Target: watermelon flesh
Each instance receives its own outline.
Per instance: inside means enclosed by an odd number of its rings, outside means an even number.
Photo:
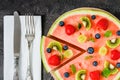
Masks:
[[[49,34],[47,35],[52,38],[50,38],[46,37],[44,37],[43,43],[42,41],[42,46],[43,48],[41,49],[43,62],[45,67],[47,70],[49,72],[54,76],[55,80],[75,80],[75,74],[72,73],[70,69],[70,65],[74,64],[76,68],[76,71],[78,71],[82,69],[84,69],[87,71],[86,75],[86,79],[84,80],[91,80],[90,78],[90,74],[88,74],[92,71],[99,70],[102,72],[102,71],[104,68],[104,62],[107,61],[108,61],[115,66],[117,62],[120,62],[120,59],[113,61],[115,60],[111,60],[110,55],[111,55],[110,53],[113,49],[106,46],[106,41],[114,38],[118,38],[120,37],[116,35],[116,31],[119,30],[120,21],[112,15],[109,13],[105,11],[97,9],[91,8],[79,8],[81,9],[76,9],[68,12],[59,17],[53,24],[48,33]],[[49,65],[47,61],[51,54],[48,55],[46,52],[47,45],[48,45],[51,40],[55,39],[58,41],[63,40],[61,41],[66,41],[80,48],[87,51],[85,53],[78,56],[65,64],[64,64],[68,59],[65,59],[60,63],[65,65],[62,66],[55,70],[56,66]],[[84,16],[86,16],[90,19],[91,25],[92,25],[90,30],[86,30],[86,29],[83,25],[79,30],[78,28],[78,24],[81,23],[80,18]],[[104,18],[107,20],[108,20],[108,27],[106,31],[99,28],[96,25],[99,20],[101,19]],[[71,35],[67,35],[65,31],[65,26],[65,25],[69,24],[73,25],[76,29],[76,31]],[[105,56],[101,56],[100,54],[98,54],[99,49],[103,46],[105,46],[106,47],[108,51],[106,55]],[[83,43],[80,43],[77,39],[80,34],[85,34],[83,35],[87,36],[87,40]],[[110,80],[115,78],[116,74],[112,75],[111,74],[108,78],[104,78],[101,74],[100,76],[100,80]],[[108,30],[112,31],[112,36],[110,37],[106,37],[105,38],[104,33]],[[83,52],[75,49],[75,51],[73,49],[77,47],[71,47],[69,48],[73,50],[74,56],[80,53],[82,53]],[[89,46],[94,48],[94,53],[92,54],[88,54],[87,50]],[[64,77],[64,73],[67,72],[71,73],[69,74],[71,75],[67,78]],[[96,33],[98,33],[101,35],[100,39],[96,39],[95,36]],[[59,22],[62,21],[66,24],[63,26],[59,26]],[[93,66],[93,61],[97,61],[98,63],[98,65],[97,66]],[[96,19],[94,20],[91,19],[91,15],[96,15]],[[89,38],[94,38],[94,42],[89,40]],[[120,46],[119,46],[114,49],[120,50]],[[86,56],[93,56],[90,58],[86,59]],[[56,54],[56,50],[55,53],[53,52],[51,53],[55,54]],[[64,45],[64,42],[60,44]],[[120,69],[118,69],[119,70],[120,72]],[[54,71],[51,71],[52,70]]]
[[[41,46],[42,47],[41,54],[42,52],[41,56],[42,54],[43,64],[44,64],[47,71],[49,72],[54,69],[61,65],[63,65],[67,60],[68,62],[69,58],[64,58],[64,56],[60,63],[59,65],[55,66],[49,64],[48,62],[49,58],[53,55],[57,55],[61,56],[62,53],[64,55],[65,49],[64,51],[63,49],[61,54],[59,51],[52,49],[52,51],[53,52],[49,53],[46,51],[50,42],[55,41],[57,40],[52,39],[48,37],[43,36],[43,41],[44,41]],[[81,55],[81,52],[83,51],[77,50],[76,49],[69,46],[68,45],[68,49],[72,51],[73,54],[71,58],[73,57],[74,59],[74,56]],[[62,46],[67,45],[65,44],[60,42]],[[59,41],[57,41],[57,42],[58,42]],[[43,58],[43,56],[44,56],[44,57]]]

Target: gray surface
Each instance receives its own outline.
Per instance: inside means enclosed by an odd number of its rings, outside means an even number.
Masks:
[[[15,10],[19,11],[21,15],[29,12],[37,15],[42,15],[43,21],[43,34],[46,35],[46,32],[47,34],[49,28],[52,24],[56,18],[65,12],[75,8],[84,7],[95,7],[100,8],[106,10],[110,12],[120,19],[120,0],[0,0],[0,80],[3,80],[3,58],[4,54],[3,47],[3,17],[4,15],[13,14],[13,13]],[[49,75],[51,74],[46,74],[46,72],[47,71],[43,70],[42,78],[44,78],[41,80],[55,80]]]

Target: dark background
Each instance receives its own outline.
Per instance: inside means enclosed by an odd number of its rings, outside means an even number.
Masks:
[[[14,14],[12,13],[16,10],[19,11],[20,14],[23,15],[26,13],[31,13],[37,15],[42,15],[42,21],[43,35],[46,35],[48,31],[48,30],[52,24],[57,18],[58,17],[65,12],[76,8],[85,7],[94,7],[103,9],[107,11],[108,11],[114,15],[119,19],[120,19],[120,0],[0,0],[0,80],[3,80],[3,67],[4,53],[3,49],[4,51],[3,36],[4,38],[3,33],[4,29],[3,24],[4,26],[3,21],[3,16],[5,15]],[[43,70],[42,75],[42,80],[55,80],[49,75],[51,74],[47,74],[45,70]]]

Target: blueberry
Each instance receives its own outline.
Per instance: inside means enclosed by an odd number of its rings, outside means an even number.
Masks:
[[[119,61],[116,65],[117,68],[120,68],[120,63]]]
[[[66,46],[65,44],[63,47],[64,50],[67,50],[68,48],[67,44]]]
[[[67,72],[65,72],[64,75],[64,77],[68,78],[69,77],[69,73]]]
[[[97,66],[98,64],[97,60],[96,62],[95,60],[93,63],[93,66]]]
[[[89,54],[93,54],[94,52],[94,48],[93,47],[89,47],[87,50],[87,51]]]
[[[91,17],[93,20],[97,18],[95,17],[97,16],[93,15]]]
[[[101,37],[99,33],[97,33],[96,35],[95,33],[95,38],[98,39]]]
[[[62,21],[60,21],[59,24],[60,26],[64,26],[64,22]]]
[[[118,36],[120,36],[120,30],[118,30],[117,33]]]
[[[47,48],[47,52],[50,53],[51,53],[52,49],[51,48]]]

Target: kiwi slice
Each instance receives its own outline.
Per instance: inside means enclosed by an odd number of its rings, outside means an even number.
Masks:
[[[107,46],[111,48],[115,48],[120,45],[120,39],[118,38],[115,39],[107,40],[106,43]]]
[[[86,30],[90,30],[91,26],[91,23],[89,18],[85,16],[83,17],[81,17],[80,20],[81,20],[83,24],[86,29]]]
[[[63,55],[64,55],[65,58],[70,58],[74,55],[73,54],[72,50],[66,50]]]
[[[48,44],[48,48],[49,48],[59,51],[61,54],[62,52],[62,44],[61,46],[60,42],[56,41],[52,41]]]
[[[75,75],[75,80],[85,80],[86,74],[86,70],[82,69],[78,71]]]
[[[74,64],[72,64],[71,66],[70,64],[70,68],[73,74],[76,73],[76,68]]]
[[[84,35],[79,35],[77,40],[79,41],[77,42],[84,43],[87,39],[88,38]]]
[[[103,46],[99,49],[99,53],[101,56],[105,56],[107,53],[107,48]]]
[[[113,74],[116,74],[118,71],[117,67],[116,69],[115,66],[110,63],[107,61],[105,61],[104,64],[104,68],[102,72],[102,76],[104,76],[106,78]]]
[[[105,37],[109,37],[112,36],[112,31],[108,30],[109,31],[106,31],[104,35]]]

